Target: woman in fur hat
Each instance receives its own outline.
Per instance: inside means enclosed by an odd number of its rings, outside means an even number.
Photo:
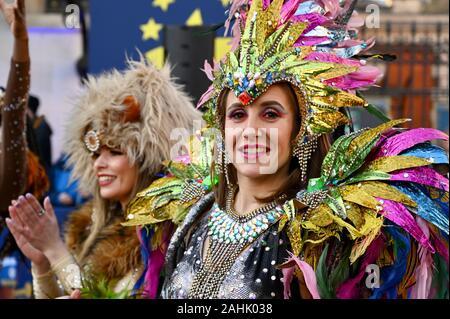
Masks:
[[[9,207],[11,218],[6,221],[21,249],[32,261],[33,283],[36,298],[53,298],[70,293],[79,288],[87,288],[83,279],[107,280],[108,286],[116,292],[143,289],[142,293],[149,298],[157,295],[159,274],[172,228],[169,222],[161,224],[152,244],[151,256],[143,262],[140,251],[141,234],[132,227],[123,227],[124,213],[130,200],[141,190],[152,182],[161,168],[161,162],[171,156],[171,132],[178,128],[191,129],[195,120],[200,120],[200,115],[194,108],[190,100],[172,80],[167,65],[160,71],[144,62],[129,61],[127,70],[123,73],[115,70],[98,78],[88,78],[87,91],[80,99],[70,119],[66,143],[69,162],[74,167],[73,174],[80,182],[81,187],[93,194],[93,200],[71,215],[66,226],[65,241],[60,238],[57,221],[49,198],[44,199],[44,209],[30,193],[22,196]],[[57,279],[62,283],[63,289],[58,286]]]

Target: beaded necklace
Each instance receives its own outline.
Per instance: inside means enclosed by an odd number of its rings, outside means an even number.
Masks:
[[[275,201],[255,210],[244,216],[240,216],[231,210],[233,202],[233,192],[229,192],[227,198],[227,207],[226,211],[221,210],[215,202],[207,224],[209,229],[208,233],[210,240],[207,250],[205,262],[200,267],[194,278],[188,297],[196,299],[211,298],[217,298],[221,284],[241,252],[281,217],[284,213],[281,207],[277,205]]]

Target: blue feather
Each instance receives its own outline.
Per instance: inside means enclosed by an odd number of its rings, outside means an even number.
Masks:
[[[370,299],[381,299],[386,292],[387,299],[396,299],[398,296],[397,291],[397,287],[401,282],[406,272],[408,256],[410,249],[410,238],[408,234],[403,234],[400,227],[394,226],[392,223],[383,229],[392,237],[393,241],[395,256],[394,264],[381,269],[381,279],[382,283],[379,288],[375,288]]]
[[[416,187],[420,189],[427,197],[432,198],[432,199],[435,203],[435,204],[439,205],[442,211],[447,212],[449,211],[449,206],[448,199],[445,200],[444,197],[447,192],[443,190],[435,188],[432,188],[435,193],[439,194],[440,195],[436,198],[431,197],[430,188],[432,187],[426,187],[422,185],[416,183]]]
[[[140,230],[141,238],[141,253],[144,266],[144,269],[141,275],[135,284],[133,288],[133,290],[135,293],[141,288],[144,283],[145,279],[145,274],[147,273],[149,261],[151,256],[150,241],[152,237],[153,233],[153,229],[147,229],[146,227],[142,227]]]
[[[398,182],[392,183],[392,185],[407,195],[418,204],[416,208],[408,207],[410,211],[418,215],[422,218],[433,224],[448,234],[449,234],[449,214],[448,210],[444,210],[438,205],[418,187],[411,183],[396,183]]]
[[[435,164],[448,164],[449,160],[446,151],[442,148],[438,146],[433,145],[430,143],[421,143],[400,153],[400,155],[407,156],[413,156],[427,159],[432,158]]]

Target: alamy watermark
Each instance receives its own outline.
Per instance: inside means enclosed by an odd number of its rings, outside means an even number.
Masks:
[[[78,5],[74,4],[70,4],[66,6],[65,11],[65,27],[69,29],[79,29],[80,27],[80,9]]]

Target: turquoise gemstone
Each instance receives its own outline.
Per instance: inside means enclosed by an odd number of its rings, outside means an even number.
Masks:
[[[247,232],[251,231],[251,227],[247,224],[244,226],[244,230]]]

